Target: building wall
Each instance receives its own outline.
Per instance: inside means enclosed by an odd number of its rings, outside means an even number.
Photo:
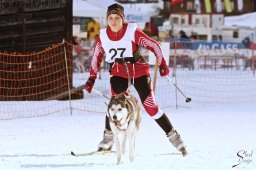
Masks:
[[[230,1],[232,8],[232,12],[228,13],[226,10],[224,0],[220,0],[222,1],[222,10],[224,10],[220,13],[222,13],[226,16],[233,15],[238,15],[251,12],[256,12],[256,1],[254,0],[243,0],[243,10],[239,11],[238,9],[238,5],[237,0],[230,0]],[[174,5],[170,7],[171,14],[172,13],[196,13],[195,2],[195,0],[185,0],[185,1],[179,4]],[[218,13],[216,9],[216,0],[210,0],[211,7],[212,13]],[[205,0],[200,0],[201,8],[201,13],[206,13]]]

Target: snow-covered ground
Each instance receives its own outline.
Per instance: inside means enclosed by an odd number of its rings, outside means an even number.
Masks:
[[[80,157],[74,157],[69,155],[71,150],[81,153],[95,150],[98,143],[101,140],[104,121],[104,115],[89,113],[76,114],[72,116],[68,115],[59,115],[38,118],[26,119],[21,119],[9,121],[1,121],[0,126],[0,166],[2,170],[7,170],[30,169],[37,170],[41,169],[94,170],[111,170],[116,169],[135,170],[151,170],[156,169],[167,170],[167,169],[186,170],[225,170],[232,169],[232,166],[237,164],[242,161],[235,169],[255,170],[256,164],[256,144],[255,125],[256,119],[255,106],[251,105],[239,105],[239,106],[204,109],[195,111],[191,109],[168,110],[168,116],[178,131],[180,132],[189,152],[186,157],[182,157],[171,145],[158,125],[144,112],[141,127],[136,139],[136,157],[134,162],[130,163],[127,157],[125,157],[124,164],[119,166],[115,164],[116,158],[115,154]],[[242,154],[241,150],[245,151],[252,156]],[[238,151],[243,159],[237,156]]]
[[[0,170],[22,170],[26,169],[33,170],[55,170],[59,169],[72,170],[112,170],[116,169],[129,170],[165,170],[169,169],[182,170],[221,170],[236,169],[255,170],[256,166],[256,137],[255,133],[256,123],[255,94],[253,91],[250,98],[250,94],[246,97],[248,102],[238,102],[226,104],[219,104],[222,102],[206,107],[200,107],[191,103],[190,107],[179,107],[177,110],[175,107],[163,108],[175,127],[181,135],[187,147],[188,153],[187,157],[182,157],[169,142],[163,132],[151,117],[144,112],[141,127],[136,139],[136,157],[133,163],[130,163],[126,152],[126,156],[122,165],[116,165],[116,157],[115,153],[106,155],[98,155],[82,157],[74,157],[69,154],[71,150],[78,153],[82,153],[96,150],[98,142],[102,139],[102,135],[104,127],[104,113],[96,113],[81,111],[75,111],[71,117],[69,110],[47,116],[27,119],[3,120],[0,121]],[[218,84],[226,82],[229,89],[241,87],[243,89],[246,82],[250,84],[245,88],[255,89],[255,81],[249,81],[249,79],[243,79],[245,71],[239,70],[232,74],[235,78],[236,74],[239,77],[233,79],[234,86],[230,83],[231,79],[223,76],[220,82],[215,75],[222,76],[230,71],[216,70],[214,75],[212,72],[205,77],[201,71],[197,80],[190,79],[186,82],[193,91],[192,102],[197,102],[196,95],[201,90],[209,91],[206,87],[210,87],[214,83]],[[182,72],[179,76],[189,77],[194,77],[191,75],[197,71],[186,71]],[[166,89],[171,87],[167,85],[157,89],[158,93],[166,94]],[[83,80],[75,79],[73,83],[79,85],[86,79],[85,75]],[[102,97],[97,101],[103,105],[106,99]],[[40,105],[40,102],[33,102],[32,105]],[[245,98],[243,92],[234,95],[241,94],[241,98]],[[97,80],[96,89],[99,85],[101,80]],[[228,90],[224,86],[218,89]],[[0,110],[5,109],[3,103]],[[159,78],[158,81],[163,81],[163,78]],[[208,92],[204,95],[213,95]],[[233,168],[232,165],[240,164]],[[250,80],[256,78],[252,76]],[[179,77],[179,81],[183,78]],[[183,90],[185,86],[181,86]],[[240,73],[243,77],[239,76]],[[236,92],[231,90],[232,93]]]

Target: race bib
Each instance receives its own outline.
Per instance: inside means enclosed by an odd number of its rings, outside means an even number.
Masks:
[[[120,58],[122,58],[133,57],[132,42],[133,40],[134,42],[134,36],[137,25],[133,23],[129,23],[127,27],[127,29],[123,37],[118,41],[113,41],[108,38],[106,31],[106,29],[101,29],[100,33],[101,43],[102,41],[102,46],[105,52],[106,56],[105,61],[109,63],[111,63],[115,61],[115,59]]]

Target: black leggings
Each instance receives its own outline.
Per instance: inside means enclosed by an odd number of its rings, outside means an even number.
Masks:
[[[150,76],[146,76],[148,75],[140,77],[139,78],[131,79],[131,85],[132,83],[138,93],[142,103],[143,103],[150,93],[151,89],[151,80]],[[116,76],[114,76],[110,78],[110,82],[112,91],[116,94],[119,94],[127,90],[128,86],[128,80],[129,79]],[[134,79],[134,83],[133,81]]]
[[[132,83],[139,95],[145,109],[150,116],[152,116],[152,114],[156,115],[155,114],[156,109],[158,113],[158,106],[154,107],[149,107],[143,102],[147,99],[146,104],[148,101],[149,103],[148,99],[147,98],[149,97],[152,89],[151,86],[151,81],[150,76],[144,76],[134,79],[134,83],[132,79]],[[128,87],[128,79],[119,77],[118,76],[114,76],[110,78],[110,81],[112,90],[115,94],[119,94],[126,91]],[[173,127],[167,116],[164,114],[159,117],[160,118],[155,119],[158,124],[165,132],[167,135],[173,128]],[[105,127],[106,129],[111,130],[109,123],[109,120],[107,115],[106,117],[106,123]],[[150,99],[153,101],[149,101],[154,104],[154,100]]]

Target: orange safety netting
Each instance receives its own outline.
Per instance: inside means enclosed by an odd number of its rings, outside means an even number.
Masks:
[[[43,100],[69,90],[72,86],[73,61],[72,52],[73,44],[66,42],[62,42],[64,43],[55,44],[48,48],[43,51],[31,53],[30,54],[10,53],[0,52],[0,100],[5,101],[36,100]],[[68,96],[63,96],[63,99],[68,99]]]

